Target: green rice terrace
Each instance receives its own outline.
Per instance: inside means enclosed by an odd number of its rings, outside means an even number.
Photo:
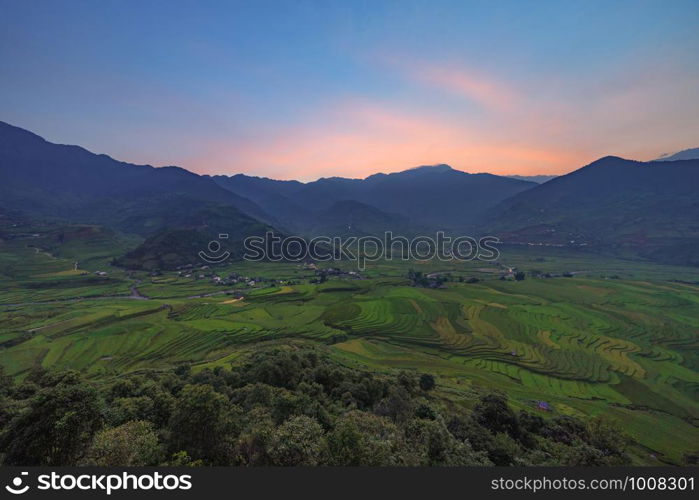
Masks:
[[[543,415],[611,415],[642,447],[643,460],[676,463],[699,442],[699,335],[699,270],[578,254],[570,255],[522,249],[504,250],[499,263],[380,262],[361,273],[338,272],[319,282],[314,266],[285,263],[229,263],[225,267],[150,275],[125,271],[108,265],[122,243],[109,235],[98,235],[92,247],[68,246],[57,256],[41,246],[41,236],[0,242],[0,362],[7,373],[21,380],[34,367],[77,369],[98,381],[148,369],[165,370],[181,363],[191,363],[194,370],[229,365],[256,345],[304,341],[327,345],[333,359],[354,368],[383,372],[404,369],[435,374],[440,398],[470,401],[482,389],[500,389],[508,394],[513,407],[539,409]],[[407,277],[409,268],[449,278],[440,288],[414,286]],[[519,281],[507,277],[508,267],[525,270],[526,279]],[[219,284],[211,276],[245,276],[234,284]]]

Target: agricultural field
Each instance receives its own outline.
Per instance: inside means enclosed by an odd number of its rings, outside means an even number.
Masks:
[[[357,277],[331,277],[323,283],[312,283],[316,274],[305,265],[290,263],[228,263],[214,272],[223,276],[233,272],[258,279],[258,285],[225,286],[172,272],[155,275],[122,270],[109,265],[119,237],[92,233],[89,239],[102,245],[73,244],[73,251],[55,255],[39,245],[40,237],[17,238],[0,243],[0,363],[7,373],[21,380],[35,367],[79,370],[99,382],[142,370],[166,370],[182,363],[192,364],[194,370],[229,365],[256,345],[302,341],[326,344],[334,359],[355,368],[385,373],[404,368],[436,375],[440,397],[469,402],[469,396],[490,388],[507,392],[514,407],[541,409],[542,415],[567,414],[578,416],[605,414],[617,419],[643,448],[636,450],[638,463],[676,463],[699,442],[699,336],[699,270],[596,256],[519,248],[504,249],[499,263],[391,262],[374,263]],[[411,267],[427,273],[450,274],[453,278],[437,289],[413,287],[405,275]],[[507,267],[516,267],[528,273],[523,281],[500,279]],[[532,276],[550,273],[550,279]],[[349,262],[339,266],[351,270]]]

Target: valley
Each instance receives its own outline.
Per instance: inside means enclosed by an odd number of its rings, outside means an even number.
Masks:
[[[404,370],[432,373],[437,379],[440,397],[458,404],[476,400],[477,394],[494,389],[506,392],[514,408],[534,410],[544,403],[543,416],[568,415],[584,418],[602,414],[624,422],[627,433],[643,447],[636,450],[639,463],[677,463],[699,438],[697,331],[699,327],[699,270],[550,249],[504,248],[499,263],[462,263],[389,261],[373,263],[358,277],[330,277],[323,283],[314,283],[318,271],[304,264],[231,262],[215,269],[194,270],[194,279],[175,272],[128,271],[108,265],[114,247],[100,248],[101,232],[94,231],[67,257],[55,257],[21,238],[0,243],[0,260],[13,266],[4,268],[0,285],[0,363],[8,374],[21,379],[37,368],[78,370],[94,381],[105,383],[126,375],[156,370],[165,372],[186,363],[194,372],[233,365],[240,356],[269,345],[299,342],[324,346],[335,361],[361,371],[388,373]],[[440,289],[415,288],[406,277],[409,269],[450,276]],[[218,285],[210,276],[232,274],[256,278],[256,284]],[[523,281],[502,279],[513,266],[528,275]]]
[[[515,411],[534,412],[553,425],[568,417],[586,423],[599,416],[621,424],[630,439],[631,464],[683,464],[699,443],[699,268],[695,257],[699,231],[695,190],[699,159],[641,163],[610,156],[541,184],[487,174],[468,174],[444,165],[426,166],[359,179],[329,178],[307,183],[242,176],[200,176],[176,167],[159,168],[127,164],[73,146],[55,145],[21,129],[0,123],[0,350],[0,367],[13,381],[35,380],[42,369],[54,374],[73,369],[98,387],[110,387],[132,377],[168,377],[177,370],[204,377],[233,368],[270,349],[319,349],[327,359],[356,373],[391,378],[407,372],[435,377],[434,403],[450,414],[468,411],[494,391],[504,394]],[[311,236],[428,235],[440,229],[452,235],[498,235],[498,260],[404,260],[389,252],[390,259],[368,262],[365,269],[350,260],[253,262],[242,259],[243,238],[262,234]],[[225,232],[230,258],[218,264],[203,261],[199,253]],[[577,463],[566,437],[543,458],[535,453],[522,460],[564,460]],[[491,461],[499,462],[496,450],[489,448]]]

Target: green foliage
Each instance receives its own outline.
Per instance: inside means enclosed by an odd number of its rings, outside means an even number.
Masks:
[[[160,462],[161,450],[159,446],[158,437],[151,423],[146,421],[131,421],[116,427],[103,430],[97,433],[94,438],[86,460],[86,465],[109,466],[141,466],[156,465]]]
[[[231,459],[233,440],[237,435],[236,410],[222,394],[216,392],[211,385],[186,385],[180,392],[172,415],[170,420],[169,429],[171,437],[170,449],[173,453],[184,449],[191,458],[203,460],[208,463],[219,465],[228,463]]]
[[[403,423],[407,421],[413,416],[416,406],[415,402],[412,398],[410,393],[404,386],[394,386],[389,388],[388,393],[378,404],[375,411],[380,415],[390,418],[394,422],[399,423]]]
[[[83,464],[120,466],[164,464],[178,466],[216,465],[275,466],[437,466],[553,464],[628,465],[627,438],[614,422],[601,418],[585,421],[564,415],[547,418],[524,411],[515,412],[501,393],[484,393],[471,411],[454,409],[432,388],[433,376],[417,376],[415,372],[378,375],[340,365],[327,356],[325,350],[294,347],[259,349],[227,369],[219,367],[196,372],[178,369],[168,373],[151,372],[119,378],[109,385],[91,385],[75,372],[33,371],[20,386],[4,380],[2,406],[7,421],[1,431],[0,449],[5,465],[70,465]]]
[[[413,465],[408,448],[400,428],[388,420],[372,413],[352,410],[339,417],[336,422],[334,428],[328,435],[326,441],[326,455],[329,465],[346,466],[382,466]]]
[[[489,450],[488,455],[495,465],[502,466],[509,466],[518,465],[518,457],[522,456],[522,449],[517,442],[508,434],[504,432],[500,432],[495,434]]]
[[[262,466],[271,465],[272,461],[269,452],[272,436],[275,430],[275,427],[267,408],[261,405],[256,405],[244,414],[248,415],[246,424],[237,441],[235,463],[240,465],[251,466]]]
[[[483,453],[475,453],[467,441],[460,441],[451,434],[441,419],[430,420],[422,419],[413,419],[406,426],[406,439],[410,448],[417,451],[420,465],[429,466],[462,466],[489,465],[490,463]]]
[[[95,433],[103,425],[102,410],[102,402],[98,391],[92,386],[80,381],[70,373],[63,377],[45,377],[40,381],[44,384],[28,403],[26,408],[17,415],[3,430],[0,445],[5,454],[4,463],[8,465],[64,465],[77,463],[83,456]]]
[[[620,425],[616,422],[604,417],[595,417],[587,423],[587,430],[589,437],[589,444],[599,451],[603,456],[603,465],[622,465],[628,462],[629,458],[626,454],[626,450],[628,443],[628,439]]]
[[[268,452],[272,465],[281,466],[309,466],[318,465],[323,447],[323,428],[313,419],[305,415],[293,416],[273,431],[270,440]]]
[[[422,374],[419,381],[420,388],[425,391],[429,391],[434,389],[436,385],[435,377],[430,374]]]
[[[474,419],[481,425],[493,433],[504,433],[516,438],[520,436],[519,420],[515,414],[509,407],[507,403],[507,397],[502,394],[493,393],[481,399],[474,409]]]
[[[203,466],[205,463],[201,460],[192,460],[189,456],[186,451],[180,451],[173,454],[169,460],[162,465],[173,467],[196,467]]]

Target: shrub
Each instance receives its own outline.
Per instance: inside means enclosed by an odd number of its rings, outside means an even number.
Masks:
[[[150,422],[142,421],[131,421],[117,427],[103,430],[97,433],[94,438],[86,461],[88,465],[105,466],[140,466],[157,465],[161,457],[161,452],[158,442],[158,438]]]

